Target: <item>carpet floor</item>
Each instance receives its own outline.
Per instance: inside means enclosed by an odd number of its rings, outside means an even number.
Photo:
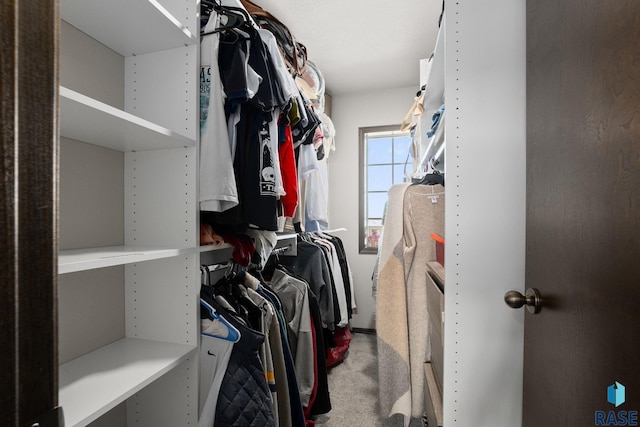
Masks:
[[[362,426],[397,427],[403,426],[403,418],[397,415],[390,418],[381,418],[379,405],[378,369],[376,335],[364,333],[353,333],[347,356],[344,362],[330,370],[328,374],[329,387],[332,409],[328,414],[318,417],[315,424],[324,427],[358,427]],[[413,418],[409,427],[421,427],[421,421]]]

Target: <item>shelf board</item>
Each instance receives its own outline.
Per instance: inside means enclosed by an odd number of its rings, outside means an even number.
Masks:
[[[223,243],[222,245],[218,246],[207,245],[201,246],[197,249],[200,253],[200,263],[203,265],[210,265],[215,264],[224,263],[228,261],[232,258],[233,246],[227,243]]]
[[[124,338],[88,354],[67,362],[59,367],[59,401],[64,411],[65,425],[70,426],[85,425],[93,421],[177,366],[197,349],[193,346],[127,338]]]
[[[198,37],[191,33],[182,23],[155,0],[60,0],[60,14],[62,19],[116,52],[125,57],[159,51],[198,43]]]
[[[58,273],[62,274],[127,264],[190,254],[194,253],[194,248],[168,248],[146,247],[124,246],[114,246],[110,247],[105,247],[76,249],[60,251],[58,263]]]
[[[75,249],[60,251],[58,259],[58,273],[62,274],[140,262],[191,254],[196,253],[211,252],[215,251],[226,252],[230,250],[231,245],[225,244],[218,246],[203,246],[192,248],[166,248],[150,247],[128,246],[117,246]]]
[[[60,132],[61,136],[103,147],[125,152],[130,151],[138,151],[185,147],[192,147],[196,144],[195,140],[191,139],[165,128],[64,87],[60,87]]]

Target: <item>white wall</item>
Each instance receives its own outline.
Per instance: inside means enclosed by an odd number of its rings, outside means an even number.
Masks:
[[[418,87],[416,82],[416,87],[361,93],[334,95],[332,102],[332,117],[336,130],[336,151],[331,153],[328,161],[329,173],[329,228],[345,227],[347,231],[339,234],[343,241],[352,271],[358,309],[358,314],[353,315],[352,326],[356,328],[375,329],[375,303],[372,297],[372,277],[376,256],[369,254],[359,255],[359,219],[358,215],[359,191],[359,150],[358,132],[360,127],[382,126],[399,124],[411,106]]]

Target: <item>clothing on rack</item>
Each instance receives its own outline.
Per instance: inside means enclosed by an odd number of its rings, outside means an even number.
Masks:
[[[430,358],[427,313],[427,262],[435,259],[435,246],[430,236],[432,232],[444,236],[444,188],[439,185],[412,185],[405,183],[395,185],[390,188],[378,261],[378,274],[374,289],[377,314],[376,325],[378,348],[380,397],[381,413],[385,417],[401,413],[405,418],[422,416],[424,408],[424,361]]]
[[[202,344],[200,356],[203,368],[200,386],[201,390],[200,425],[272,425],[264,406],[268,401],[275,426],[297,426],[312,425],[312,418],[331,409],[327,378],[325,346],[318,302],[305,281],[286,272],[283,267],[275,270],[269,282],[263,282],[241,268],[234,261],[220,266],[203,267],[204,277],[201,292],[202,318]],[[248,413],[238,413],[238,408],[245,404],[243,395],[255,393],[258,405],[249,405]],[[236,347],[252,355],[248,358],[234,356]],[[225,276],[215,281],[211,278],[211,271],[218,271]],[[244,385],[239,389],[239,383],[231,380],[232,375],[239,375]],[[231,423],[231,417],[240,417],[240,424]],[[258,318],[252,312],[252,307],[258,310]],[[256,374],[259,365],[261,375]],[[230,328],[237,332],[231,333]]]
[[[334,288],[338,302],[339,310],[339,318],[336,322],[336,327],[347,327],[349,320],[349,314],[350,308],[347,301],[347,292],[341,271],[341,267],[335,247],[329,240],[320,238],[313,234],[309,234],[310,242],[319,246],[325,253],[330,274],[333,280]]]
[[[283,357],[285,364],[286,381],[289,392],[288,398],[291,420],[293,426],[306,426],[306,421],[301,401],[293,358],[289,344],[287,331],[286,320],[284,316],[282,305],[279,298],[271,289],[261,284],[258,290],[260,294],[272,303],[277,315],[279,325],[279,329],[283,351]]]
[[[272,231],[284,229],[285,218],[296,218],[304,224],[304,210],[295,209],[305,200],[300,193],[299,176],[302,167],[302,181],[312,179],[308,200],[314,210],[311,216],[326,218],[326,191],[315,188],[326,182],[326,173],[309,178],[318,169],[317,158],[326,159],[329,147],[333,147],[334,128],[329,117],[314,110],[316,106],[296,83],[289,64],[282,55],[282,41],[273,27],[260,28],[244,8],[248,3],[261,19],[273,21],[270,15],[251,3],[234,0],[224,0],[220,4],[209,1],[202,2],[203,27],[201,52],[204,59],[201,75],[201,124],[202,128],[200,178],[202,188],[201,211],[214,213],[211,222],[215,230],[224,231],[252,228]],[[320,71],[314,68],[312,81],[322,87]],[[292,146],[296,148],[310,146],[292,153]]]
[[[324,254],[319,247],[308,242],[299,240],[297,246],[297,256],[282,256],[277,259],[277,263],[289,269],[295,274],[307,281],[312,291],[318,300],[323,324],[333,331],[336,318],[334,308],[334,296],[333,283],[330,274],[329,268]]]
[[[198,427],[212,427],[215,417],[219,392],[231,355],[234,343],[239,340],[239,331],[220,316],[214,308],[206,302],[202,301],[205,316],[201,321],[200,370],[199,404],[200,412]]]
[[[231,157],[232,153],[227,128],[224,107],[223,89],[218,65],[219,39],[219,34],[211,34],[203,39],[200,46],[201,54],[200,89],[200,179],[200,209],[207,211],[221,212],[238,205],[239,201]],[[220,25],[219,17],[216,12],[212,11],[204,31],[212,31]]]
[[[308,406],[314,384],[314,351],[309,303],[309,294],[307,284],[288,275],[280,269],[276,269],[269,283],[269,287],[276,293],[282,302],[284,315],[287,321],[287,329],[291,351],[293,355],[301,401],[304,407]]]
[[[325,367],[332,367],[342,362],[349,347],[350,335],[348,331],[348,323],[351,316],[357,309],[354,290],[352,285],[351,274],[342,243],[338,237],[322,232],[314,233],[300,233],[298,237],[297,256],[282,256],[276,259],[277,265],[286,268],[289,274],[294,275],[308,283],[312,294],[316,295],[319,303],[319,317],[323,334],[322,338],[326,354]],[[338,296],[338,289],[342,289],[341,296]]]
[[[202,305],[213,307],[217,316],[233,326],[239,331],[228,365],[218,363],[205,370],[208,374],[201,377],[201,396],[207,396],[207,404],[201,405],[200,426],[231,425],[255,425],[304,426],[305,422],[302,407],[297,389],[296,375],[290,352],[286,343],[287,337],[282,335],[280,323],[284,318],[281,310],[272,301],[278,298],[257,286],[257,290],[250,287],[245,288],[247,295],[262,312],[260,326],[264,326],[264,333],[248,323],[238,306],[234,306],[224,299],[227,295],[214,295],[220,289],[204,285],[201,291]],[[228,349],[230,340],[219,334],[214,336],[209,334],[210,326],[203,319],[201,358],[201,363],[205,366],[220,354],[220,349]],[[244,279],[240,274],[234,286],[239,286]],[[288,389],[292,385],[296,386],[294,394]],[[236,347],[241,354],[234,357]],[[220,381],[220,376],[223,371],[225,380]],[[203,311],[205,318],[208,311]],[[226,307],[220,302],[225,301]]]
[[[200,426],[226,425],[234,417],[241,417],[249,426],[252,419],[263,422],[284,427],[313,425],[313,417],[329,412],[332,406],[328,386],[328,369],[343,361],[349,346],[348,321],[352,311],[343,311],[339,306],[355,309],[350,273],[341,239],[329,233],[301,233],[297,238],[296,256],[284,255],[292,248],[284,246],[273,249],[269,261],[263,270],[250,270],[234,261],[202,267],[201,310],[201,336]],[[238,395],[256,393],[257,403],[249,406],[247,415],[238,413],[238,408],[245,403]],[[231,371],[243,377],[243,387],[229,377]],[[248,358],[234,356],[236,348],[249,353]],[[343,296],[338,299],[335,287],[341,288]],[[264,408],[268,402],[271,415]]]
[[[202,340],[208,351],[200,350],[203,361],[217,351],[228,357],[211,364],[202,380],[201,425],[276,425],[284,427],[312,425],[314,416],[328,412],[331,408],[326,368],[342,361],[349,343],[343,337],[355,304],[345,253],[327,236],[315,235],[300,245],[314,247],[317,269],[304,270],[308,277],[302,277],[284,264],[271,268],[266,260],[293,258],[276,248],[275,231],[282,229],[286,217],[294,220],[301,229],[307,216],[326,223],[326,158],[334,143],[335,130],[328,116],[322,114],[323,79],[317,67],[305,75],[306,48],[294,41],[290,56],[283,50],[281,25],[261,25],[275,20],[255,5],[245,0],[203,0],[201,26],[201,111],[200,200],[201,222],[234,248],[230,264],[212,276],[212,268],[207,267],[200,298],[211,308],[202,323]],[[229,324],[238,331],[237,340],[229,341],[220,326]],[[240,408],[245,404],[243,394],[255,393],[257,402],[249,405],[246,414]],[[340,351],[335,345],[333,333],[340,330]],[[245,385],[234,379],[239,374]],[[211,310],[215,311],[216,321],[211,318]]]
[[[239,331],[239,339],[233,345],[218,393],[213,426],[276,426],[270,392],[264,374],[258,352],[260,346],[264,340],[264,335],[249,328],[232,315],[225,316],[226,321]],[[205,293],[201,297],[208,305],[220,313],[224,313],[224,309]],[[201,354],[205,361],[209,358],[218,358],[217,353],[208,349],[206,356]]]
[[[271,377],[266,372],[267,382],[268,382],[273,396],[275,395],[274,404],[276,419],[279,426],[292,426],[291,407],[284,354],[284,349],[280,332],[279,322],[275,306],[264,296],[259,293],[259,288],[260,282],[247,273],[243,281],[247,286],[249,295],[254,301],[265,312],[265,321],[269,326],[269,331],[267,335],[270,347],[264,351],[271,351],[271,356],[265,355],[265,358],[270,357],[273,364],[273,376]]]

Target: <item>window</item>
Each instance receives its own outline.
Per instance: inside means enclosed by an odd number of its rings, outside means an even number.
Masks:
[[[405,181],[406,165],[411,172],[413,155],[412,146],[412,139],[409,132],[400,132],[399,126],[388,126],[360,128],[359,132],[360,146],[360,205],[359,209],[360,227],[359,240],[360,253],[377,253],[378,242],[382,229],[384,211],[386,205],[388,189],[393,185]]]

